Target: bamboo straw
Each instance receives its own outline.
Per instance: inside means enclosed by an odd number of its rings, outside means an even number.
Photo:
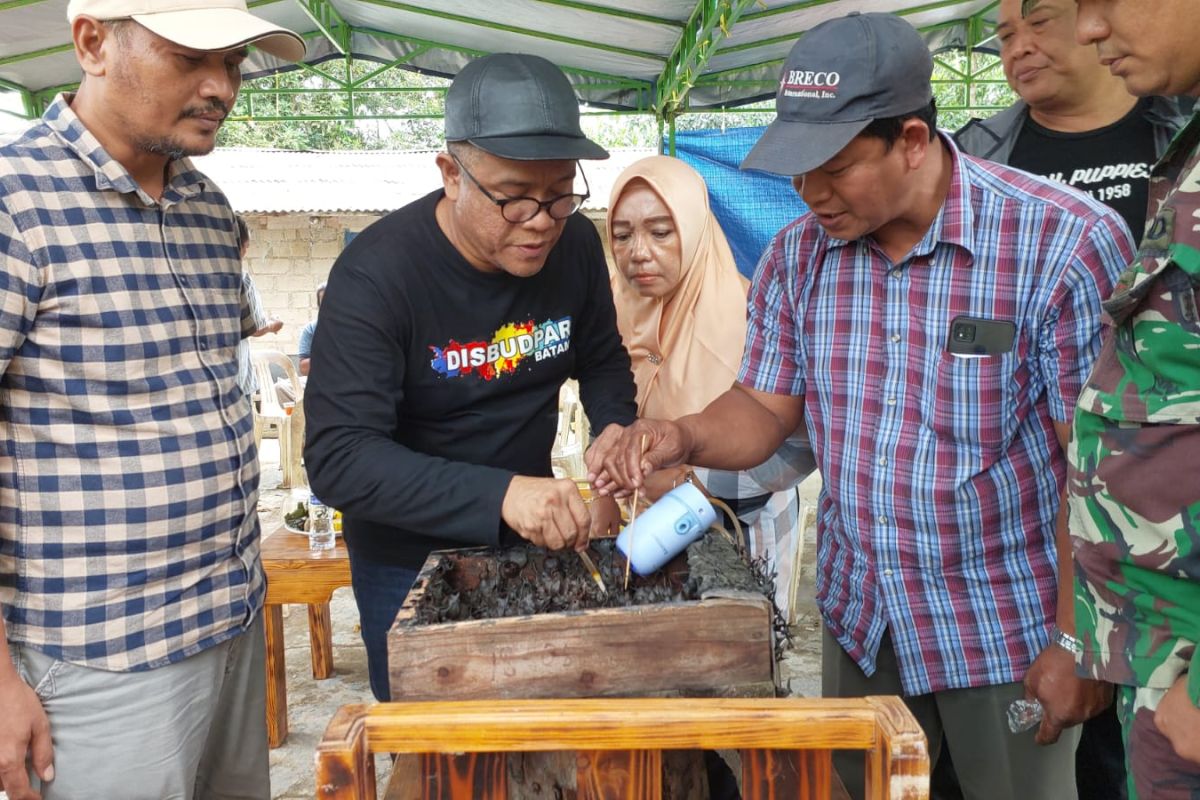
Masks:
[[[634,543],[633,539],[634,533],[634,525],[638,511],[639,493],[640,487],[635,487],[632,504],[628,529],[629,534],[627,544],[628,549],[626,566],[624,580],[624,588],[627,593],[628,590],[631,567],[631,563]],[[644,455],[646,447],[646,434],[643,434],[640,441],[639,454],[639,469],[640,467],[640,460]]]
[[[579,551],[579,556],[582,562],[589,572],[592,578],[603,594],[607,594],[607,589],[602,577],[596,565],[586,551]]]

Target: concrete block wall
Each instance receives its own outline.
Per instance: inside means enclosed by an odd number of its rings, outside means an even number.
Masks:
[[[315,287],[327,279],[329,271],[344,245],[346,231],[359,232],[380,217],[376,214],[262,214],[248,213],[243,215],[249,227],[251,239],[245,264],[253,277],[268,314],[279,318],[284,324],[281,332],[251,339],[252,348],[276,349],[290,355],[296,355],[301,328],[317,314]]]
[[[344,246],[346,231],[359,232],[378,219],[381,214],[347,214],[341,215],[300,213],[282,214],[245,213],[251,239],[245,264],[253,278],[269,315],[279,318],[285,324],[279,333],[251,339],[251,347],[279,350],[289,355],[297,354],[300,331],[317,313],[315,287],[328,278],[329,271]],[[588,210],[586,214],[598,228],[605,239],[604,210]]]

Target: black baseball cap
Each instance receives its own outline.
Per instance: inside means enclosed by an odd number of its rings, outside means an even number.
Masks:
[[[776,100],[777,117],[742,162],[741,169],[754,169],[787,176],[806,174],[832,158],[874,120],[905,115],[922,109],[932,101],[932,57],[920,34],[906,21],[894,15],[878,13],[854,14],[827,21],[807,31],[791,49],[782,72]]]
[[[448,142],[465,141],[493,155],[512,160],[568,160],[609,158],[609,153],[584,135],[580,126],[578,100],[565,74],[551,62],[541,57],[527,54],[498,53],[482,57],[467,64],[453,80],[445,99],[445,137]]]

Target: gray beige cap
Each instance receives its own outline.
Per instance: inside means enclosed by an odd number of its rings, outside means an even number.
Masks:
[[[68,21],[72,22],[81,15],[101,20],[132,19],[159,36],[184,47],[202,51],[224,51],[252,44],[264,51],[283,60],[295,62],[304,58],[305,41],[294,32],[266,21],[250,13],[244,0],[70,0],[67,10]]]
[[[782,72],[776,99],[777,116],[741,164],[742,169],[755,169],[788,176],[805,174],[829,160],[874,120],[910,114],[927,106],[932,101],[932,58],[919,33],[907,22],[893,14],[854,14],[822,23],[805,33],[790,51]]]
[[[565,74],[551,62],[541,57],[527,54],[498,53],[482,57],[467,64],[453,80],[445,99],[445,137],[448,142],[465,141],[493,155],[514,160],[568,160],[609,158],[608,152],[585,136],[580,126],[578,100]]]

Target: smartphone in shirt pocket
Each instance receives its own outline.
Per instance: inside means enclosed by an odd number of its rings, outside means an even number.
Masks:
[[[960,315],[951,321],[946,348],[947,352],[959,358],[982,358],[1002,355],[1011,351],[1015,345],[1016,326],[1012,321],[981,318]]]

